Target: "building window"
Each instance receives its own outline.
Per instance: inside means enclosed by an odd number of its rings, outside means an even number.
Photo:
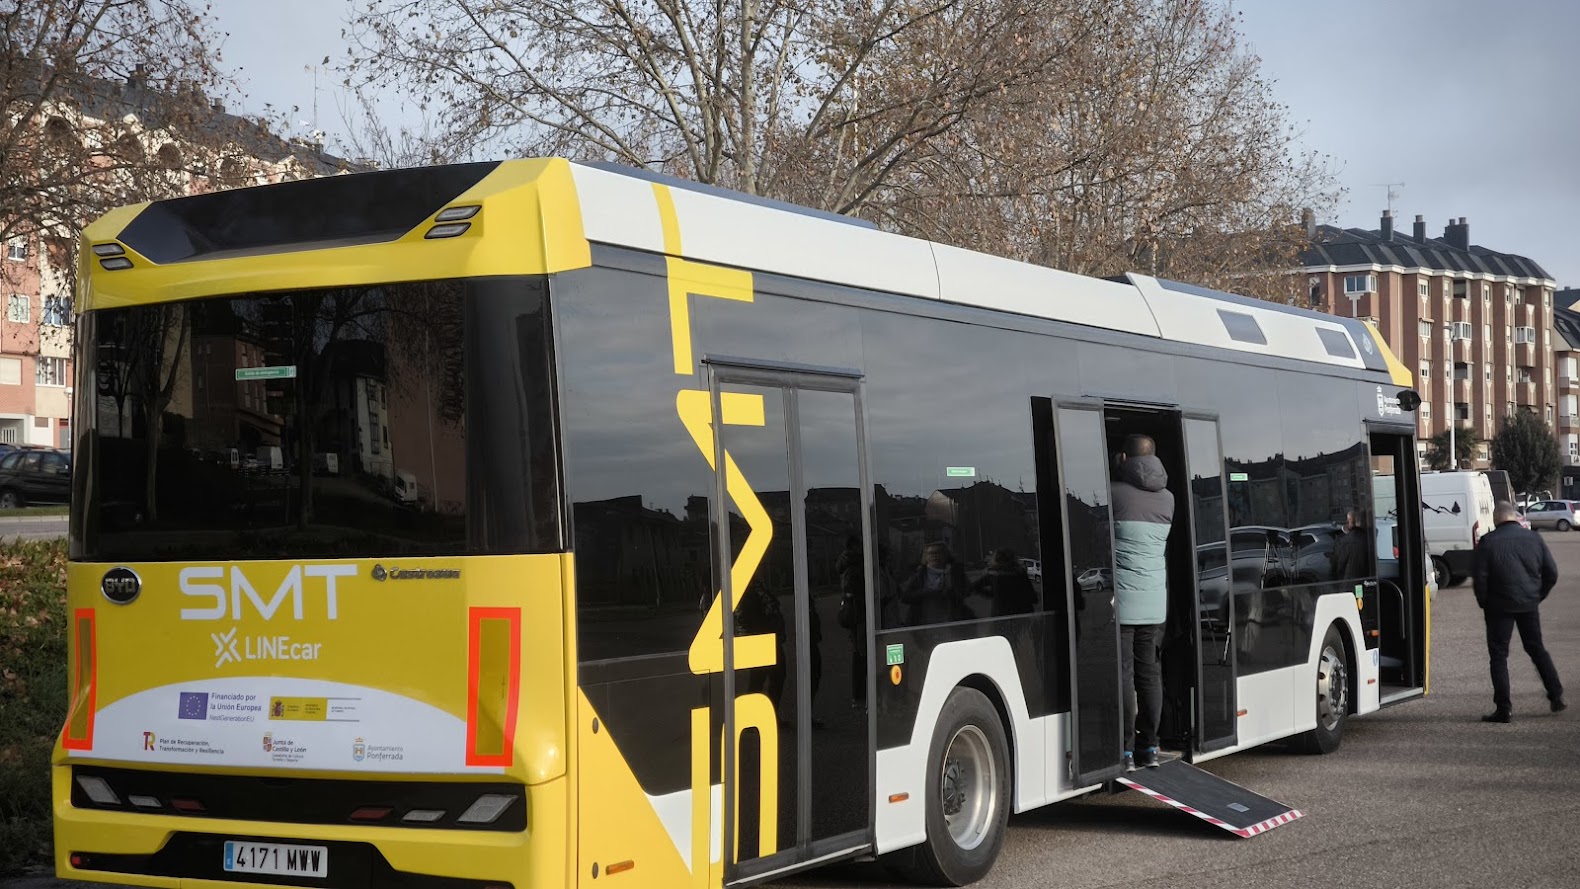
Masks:
[[[1490,304],[1490,293],[1491,289],[1489,284],[1483,284],[1482,291],[1483,300],[1484,304]]]
[[[1483,341],[1490,345],[1492,340],[1490,323],[1483,323]]]
[[[1473,328],[1470,322],[1457,321],[1451,323],[1450,334],[1450,339],[1455,341],[1464,340],[1471,340],[1473,337]]]
[[[1515,403],[1509,400],[1506,404],[1506,416],[1511,417],[1515,415]]]
[[[1418,331],[1420,336],[1424,339],[1428,339],[1432,336],[1434,324],[1430,319],[1423,319],[1418,322]]]
[[[1522,326],[1514,329],[1513,334],[1515,343],[1536,343],[1535,327]]]
[[[1468,380],[1470,377],[1470,367],[1469,363],[1463,362],[1456,362],[1453,366],[1453,371],[1452,378],[1455,380]]]
[[[27,295],[15,294],[9,298],[7,306],[7,316],[9,321],[16,323],[28,323],[31,319],[31,300]]]
[[[1532,368],[1528,366],[1519,366],[1517,373],[1517,381],[1523,384],[1535,382],[1535,378],[1532,372]]]
[[[1431,413],[1431,405],[1427,402],[1423,402],[1419,408],[1421,417],[1423,421],[1430,419]]]
[[[1453,284],[1453,294],[1455,298],[1462,299],[1468,299],[1468,282],[1464,281],[1455,281]]]
[[[0,357],[0,385],[21,385],[21,362],[20,358]]]
[[[61,357],[41,356],[35,359],[36,373],[36,384],[40,386],[63,387],[67,384],[66,359]]]
[[[1487,363],[1484,365],[1485,377],[1485,383],[1492,383],[1492,376],[1493,372],[1491,363]]]
[[[70,326],[70,299],[66,297],[44,297],[41,314],[40,323],[45,326],[61,327]]]
[[[1425,298],[1429,296],[1430,286],[1427,280],[1423,279],[1418,282],[1418,292],[1421,297]]]
[[[1457,402],[1455,405],[1455,417],[1456,421],[1461,421],[1468,422],[1470,419],[1470,404],[1465,402]]]
[[[1376,292],[1376,275],[1347,275],[1345,279],[1345,294],[1371,293]]]
[[[27,238],[19,236],[11,239],[8,243],[6,254],[8,259],[14,261],[25,261],[29,255],[29,246]]]
[[[1423,361],[1420,366],[1420,377],[1423,382],[1429,381],[1431,377],[1431,363],[1428,361]]]
[[[1545,409],[1545,419],[1548,424],[1551,425],[1553,421],[1553,405],[1547,405]]]

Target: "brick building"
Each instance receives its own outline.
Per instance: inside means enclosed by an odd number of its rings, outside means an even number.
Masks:
[[[1519,409],[1531,409],[1558,430],[1559,385],[1555,375],[1554,280],[1532,259],[1471,244],[1467,219],[1451,220],[1440,237],[1429,237],[1421,215],[1409,232],[1397,230],[1390,213],[1383,214],[1377,231],[1318,226],[1307,216],[1307,232],[1311,245],[1301,258],[1310,307],[1335,314],[1372,319],[1402,363],[1417,374],[1417,388],[1424,401],[1417,415],[1423,455],[1428,438],[1446,430],[1450,417],[1475,430],[1483,442],[1474,460],[1477,467],[1488,466],[1488,443],[1501,427],[1500,419]]]
[[[0,443],[70,446],[70,424],[74,375],[71,296],[77,232],[19,235],[4,242],[0,256]],[[125,122],[137,137],[145,154],[156,161],[168,193],[199,193],[220,188],[334,174],[351,169],[350,163],[322,152],[321,147],[283,140],[214,103],[200,124],[203,140],[200,146],[157,124],[161,97],[145,88],[136,76],[125,83],[97,82],[93,94],[61,105],[42,116],[46,127],[65,116],[89,124],[61,129],[83,133],[108,121]]]

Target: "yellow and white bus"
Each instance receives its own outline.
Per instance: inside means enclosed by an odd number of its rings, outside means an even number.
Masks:
[[[882,857],[921,880],[964,885],[988,873],[1010,814],[1124,783],[1188,804],[1164,779],[1212,758],[1281,738],[1324,752],[1338,746],[1346,719],[1426,692],[1428,626],[1410,380],[1369,325],[1145,277],[1090,279],[882,232],[864,223],[603,165],[546,159],[367,173],[183,198],[115,210],[86,230],[81,261],[69,595],[71,709],[54,757],[57,869],[62,877],[149,886],[716,887],[758,881],[831,861]],[[1110,454],[1136,432],[1154,437],[1176,500],[1163,657],[1165,768],[1126,774],[1108,487]],[[1287,809],[1223,824],[1248,836],[1295,816]],[[1394,515],[1373,515],[1373,478],[1392,478]]]

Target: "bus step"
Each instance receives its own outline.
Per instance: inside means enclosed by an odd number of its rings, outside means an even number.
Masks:
[[[1171,761],[1154,768],[1146,768],[1127,773],[1116,779],[1121,783],[1241,837],[1252,837],[1302,817],[1302,812],[1270,799],[1182,761]]]

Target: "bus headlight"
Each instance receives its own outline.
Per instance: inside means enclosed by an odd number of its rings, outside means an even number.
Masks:
[[[485,794],[472,803],[463,814],[458,817],[457,822],[486,824],[495,821],[508,807],[514,801],[514,797],[505,795]]]

